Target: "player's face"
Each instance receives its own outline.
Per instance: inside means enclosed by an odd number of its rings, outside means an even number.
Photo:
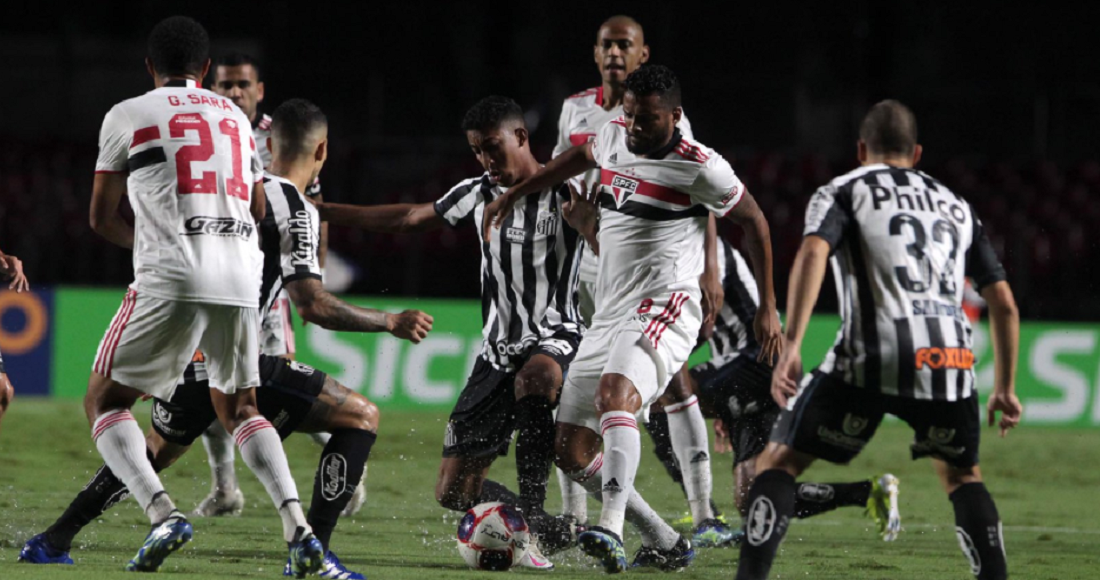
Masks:
[[[216,70],[213,91],[232,100],[251,120],[255,120],[258,105],[264,98],[263,83],[259,82],[257,71],[250,65],[242,65],[240,66],[218,66]]]
[[[624,82],[627,76],[648,60],[649,52],[641,32],[636,26],[624,24],[609,24],[602,27],[598,34],[594,54],[602,79],[613,84],[618,84]]]
[[[516,172],[520,165],[518,161],[522,150],[521,129],[503,127],[487,131],[467,131],[468,144],[482,166],[489,174],[490,181],[494,184],[499,184],[505,187],[510,187],[517,182]]]
[[[627,149],[636,155],[644,155],[665,146],[672,137],[679,114],[679,108],[671,108],[657,94],[639,98],[629,91],[624,96],[623,107],[627,130]]]

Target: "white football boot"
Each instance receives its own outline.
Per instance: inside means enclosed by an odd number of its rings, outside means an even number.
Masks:
[[[550,571],[554,569],[554,564],[547,559],[539,550],[537,540],[532,539],[527,552],[517,566],[524,568],[543,571]]]
[[[896,540],[901,530],[901,520],[898,505],[898,500],[900,480],[892,474],[887,473],[872,481],[872,491],[867,504],[867,513],[877,524],[878,530],[884,541],[889,542]]]

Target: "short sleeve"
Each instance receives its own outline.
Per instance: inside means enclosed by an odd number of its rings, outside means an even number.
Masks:
[[[716,153],[707,158],[702,169],[690,187],[688,192],[694,203],[704,206],[711,212],[722,218],[739,204],[746,191],[745,187],[726,160]]]
[[[971,211],[973,223],[973,232],[972,243],[966,254],[966,265],[965,272],[968,277],[972,278],[976,287],[979,291],[988,285],[1007,279],[1006,271],[1000,262],[985,232],[984,227],[975,213]]]
[[[457,227],[463,221],[471,217],[473,212],[482,200],[479,191],[482,178],[467,179],[454,187],[434,204],[435,211],[448,223],[453,227]]]
[[[570,117],[570,106],[566,100],[563,104],[561,113],[559,117],[558,126],[558,138],[554,149],[552,153],[552,157],[556,157],[560,155],[570,148],[572,144],[567,133],[568,121]]]
[[[805,224],[802,236],[817,236],[829,243],[832,248],[836,248],[842,241],[852,219],[850,203],[846,202],[843,192],[839,192],[835,186],[827,185],[818,189],[811,198],[805,213]]]
[[[129,145],[131,141],[133,132],[130,121],[120,105],[116,105],[105,116],[101,129],[99,139],[99,149],[95,173],[125,173],[127,169],[127,162],[129,154]]]

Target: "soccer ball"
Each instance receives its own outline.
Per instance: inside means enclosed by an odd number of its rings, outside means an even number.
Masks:
[[[527,553],[530,540],[529,528],[521,513],[514,508],[498,502],[488,502],[476,506],[468,511],[459,524],[457,535],[458,549],[466,563],[473,569],[495,571],[504,571],[519,563]]]

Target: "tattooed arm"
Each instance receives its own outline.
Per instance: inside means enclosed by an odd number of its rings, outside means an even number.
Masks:
[[[333,331],[374,332],[386,332],[418,344],[431,330],[433,321],[432,317],[420,311],[409,310],[396,314],[354,306],[340,299],[323,289],[321,281],[314,278],[304,278],[289,282],[285,287],[303,320]]]

